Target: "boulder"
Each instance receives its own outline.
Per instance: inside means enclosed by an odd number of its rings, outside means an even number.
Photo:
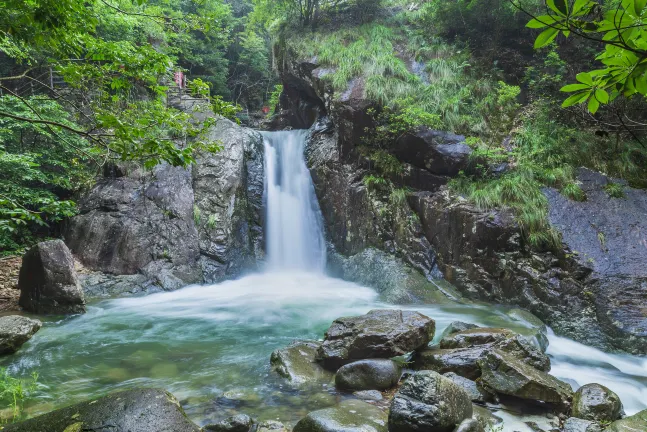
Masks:
[[[473,419],[465,419],[460,424],[453,432],[485,432],[483,427],[477,420]]]
[[[271,354],[270,361],[272,369],[295,385],[299,385],[309,382],[319,382],[326,383],[331,382],[333,378],[333,374],[322,367],[316,360],[316,355],[322,343],[315,341],[298,341],[285,348],[276,350]]]
[[[464,420],[472,417],[472,404],[468,396],[462,388],[450,380],[433,371],[421,371],[416,373],[404,382],[392,400],[389,417],[389,432],[450,432]]]
[[[600,422],[610,422],[619,419],[622,411],[622,404],[619,397],[612,391],[606,387],[595,383],[587,384],[579,388],[575,393],[573,398],[572,413],[573,417],[588,420]]]
[[[0,317],[0,354],[10,354],[15,352],[37,332],[41,328],[42,324],[39,320],[32,319],[17,315]]]
[[[495,345],[498,350],[511,354],[525,363],[535,368],[545,372],[550,371],[551,367],[550,358],[543,352],[525,337],[517,335],[511,338],[501,341]]]
[[[402,135],[396,142],[392,150],[399,160],[428,171],[432,174],[454,176],[467,167],[472,150],[465,142],[465,137],[446,132],[432,130],[425,127],[420,127],[413,132]]]
[[[453,372],[463,377],[474,380],[482,374],[478,365],[478,360],[485,355],[490,348],[487,346],[479,346],[471,348],[447,349],[438,349],[430,348],[415,352],[412,358],[413,368],[417,370],[432,370],[442,374],[449,372]]]
[[[343,390],[386,390],[397,385],[401,375],[401,369],[398,363],[392,360],[386,359],[366,359],[347,364],[341,367],[337,372],[335,378],[336,387]]]
[[[379,391],[375,390],[365,390],[363,391],[357,391],[353,392],[353,396],[361,400],[370,401],[380,401],[384,399],[382,395]]]
[[[289,432],[285,425],[278,421],[270,420],[259,423],[256,432]]]
[[[500,342],[512,337],[516,334],[510,330],[499,328],[475,328],[456,332],[441,339],[440,344],[440,349],[468,348],[477,345],[483,345],[493,343]]]
[[[365,315],[336,319],[326,333],[324,341],[319,349],[318,356],[326,368],[335,370],[342,366],[355,360],[370,358],[388,358],[402,355],[426,346],[434,336],[435,328],[435,321],[417,312],[397,310],[372,310]]]
[[[203,427],[203,431],[216,432],[249,432],[254,424],[253,420],[247,415],[243,414],[239,414],[223,420],[215,424],[207,425]]]
[[[506,312],[506,315],[515,321],[523,323],[526,329],[518,329],[517,332],[524,336],[530,338],[532,343],[536,344],[537,348],[544,352],[547,350],[549,343],[547,335],[547,326],[537,317],[533,314],[523,309],[517,308],[512,308]]]
[[[596,423],[589,420],[580,419],[578,418],[572,417],[565,420],[563,427],[563,432],[601,432],[602,430],[599,424]]]
[[[387,415],[380,409],[363,401],[355,400],[347,400],[342,402],[336,407],[324,409],[312,412],[298,422],[294,427],[293,432],[387,432]]]
[[[647,431],[647,409],[625,418],[614,422],[606,428],[604,432],[626,432]]]
[[[490,396],[479,388],[476,382],[463,377],[452,372],[443,374],[443,376],[449,379],[462,388],[468,395],[473,402],[483,403],[487,402],[490,398]]]
[[[453,334],[459,332],[467,330],[479,328],[479,326],[475,324],[468,323],[460,321],[454,321],[449,324],[441,334],[441,339]]]
[[[74,266],[74,260],[70,251],[62,240],[52,240],[39,243],[31,248],[24,256],[20,271],[18,285],[21,292],[19,302],[20,306],[27,311],[42,314],[73,314],[85,312],[85,301],[83,291],[79,283]]]
[[[473,410],[473,414],[472,418],[478,421],[481,426],[485,429],[492,432],[500,429],[496,429],[499,428],[503,422],[501,418],[495,415],[487,408],[476,404],[472,405]]]
[[[39,416],[26,421],[4,426],[3,432],[43,432],[100,431],[109,429],[117,431],[140,432],[199,432],[200,428],[189,420],[175,397],[166,391],[159,389],[135,389],[116,393],[97,399],[80,403]]]
[[[538,370],[512,355],[493,348],[489,351],[478,362],[482,372],[481,381],[485,388],[500,394],[512,396],[522,399],[553,404],[561,409],[568,409],[573,396],[573,392],[569,385],[542,371]]]

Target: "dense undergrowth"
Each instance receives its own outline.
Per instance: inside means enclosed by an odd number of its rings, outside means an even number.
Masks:
[[[523,27],[527,19],[506,2],[491,0],[482,5],[459,2],[430,2],[414,7],[395,0],[384,6],[385,12],[360,25],[350,24],[348,19],[333,19],[313,30],[285,28],[283,38],[292,55],[305,59],[314,59],[325,71],[323,77],[340,99],[349,92],[361,90],[364,97],[375,102],[374,116],[375,126],[365,136],[360,152],[371,161],[374,170],[364,181],[370,186],[401,190],[388,183],[401,172],[401,165],[389,152],[389,145],[400,135],[421,125],[463,134],[474,151],[470,168],[451,181],[449,187],[484,210],[505,206],[513,210],[528,243],[535,248],[558,247],[561,239],[548,222],[548,202],[541,188],[554,187],[570,199],[584,201],[586,197],[577,180],[577,168],[582,166],[597,170],[636,187],[647,187],[647,152],[644,145],[623,129],[608,130],[606,119],[613,114],[603,112],[595,119],[583,119],[580,111],[560,108],[563,97],[559,90],[575,72],[590,65],[590,48],[568,45],[561,50],[553,46],[532,53],[533,34]],[[623,197],[622,184],[612,183],[606,188],[610,200]],[[514,58],[516,63],[500,61],[503,56]],[[635,109],[644,111],[644,101],[639,101]]]

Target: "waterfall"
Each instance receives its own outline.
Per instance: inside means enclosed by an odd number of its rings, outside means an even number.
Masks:
[[[323,224],[310,173],[305,162],[304,151],[308,132],[303,130],[262,133],[264,138],[266,227],[265,232],[267,260],[270,270],[296,270],[322,272],[325,266],[326,254],[326,247],[323,234]]]

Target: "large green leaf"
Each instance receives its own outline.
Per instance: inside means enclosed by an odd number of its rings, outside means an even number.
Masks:
[[[535,41],[534,48],[538,49],[543,47],[551,43],[555,39],[559,32],[559,30],[554,28],[550,28],[545,30],[539,35]]]

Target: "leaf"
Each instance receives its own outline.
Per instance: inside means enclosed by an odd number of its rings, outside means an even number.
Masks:
[[[608,103],[609,99],[609,95],[605,90],[601,89],[596,89],[595,92],[595,97],[599,103],[604,104]]]
[[[562,107],[564,108],[569,107],[575,105],[584,101],[588,98],[589,94],[589,92],[582,92],[573,95],[568,98],[562,103]]]
[[[584,72],[577,74],[576,77],[577,81],[581,82],[582,83],[590,85],[588,86],[593,86],[593,81],[590,73]]]
[[[560,91],[565,92],[573,92],[591,88],[591,86],[586,84],[570,84],[561,88]]]
[[[588,110],[591,114],[595,114],[599,108],[600,104],[596,98],[594,97],[593,97],[589,99],[588,106]]]
[[[546,4],[547,4],[549,8],[556,12],[559,15],[566,17],[568,13],[568,6],[566,0],[546,0]]]
[[[536,29],[543,28],[558,21],[554,16],[550,15],[543,15],[535,18],[530,21],[526,24],[526,27]]]
[[[586,14],[587,10],[583,10],[584,6],[586,6],[590,4],[589,0],[576,0],[574,3],[572,10],[572,14],[574,15],[581,11]]]
[[[534,48],[537,49],[545,46],[551,43],[555,39],[559,32],[559,29],[549,28],[540,34],[535,41]]]
[[[644,76],[640,76],[635,78],[635,88],[637,92],[643,95],[647,95],[647,78]]]

